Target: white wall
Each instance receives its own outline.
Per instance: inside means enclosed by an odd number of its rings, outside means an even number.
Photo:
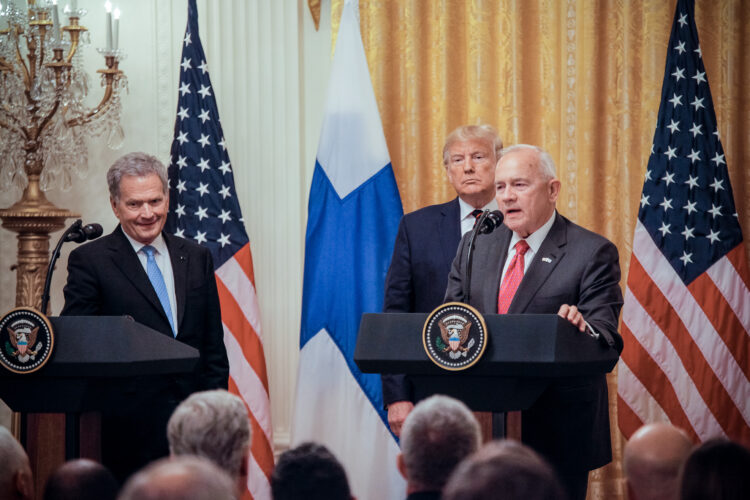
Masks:
[[[288,444],[298,351],[304,242],[308,192],[315,157],[330,63],[330,1],[324,1],[320,32],[315,31],[305,0],[198,0],[199,26],[246,225],[251,240],[268,370],[276,447],[283,448]],[[139,150],[155,154],[168,165],[175,117],[181,47],[187,16],[186,0],[114,0],[122,12],[120,27],[120,46],[128,55],[120,67],[129,79],[129,94],[124,96],[122,124],[127,138],[119,151],[111,151],[98,139],[90,142],[88,177],[76,180],[70,192],[51,191],[46,194],[55,205],[80,213],[85,222],[100,222],[108,233],[117,223],[109,207],[104,175],[111,162],[124,153]],[[89,12],[80,22],[91,30],[92,46],[85,49],[85,61],[92,79],[90,94],[92,104],[101,97],[95,70],[103,66],[103,60],[94,48],[104,46],[104,1],[79,0],[78,4]],[[16,234],[0,228],[0,314],[15,306],[15,273],[9,269],[16,259]],[[62,289],[66,279],[67,256],[74,244],[67,244],[53,278],[52,311],[57,315],[63,304]],[[0,207],[8,207],[20,198],[20,192],[0,191]],[[0,423],[7,425],[7,415],[0,414]],[[51,247],[55,245],[57,234],[52,236]]]

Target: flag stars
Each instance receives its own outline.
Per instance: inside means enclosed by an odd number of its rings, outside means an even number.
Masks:
[[[714,217],[720,216],[721,214],[721,209],[722,209],[721,205],[717,206],[715,206],[712,202],[712,208],[707,212],[709,213]]]
[[[183,96],[187,94],[191,93],[189,83],[185,82],[182,82],[179,89],[180,95]]]
[[[222,161],[221,165],[218,167],[220,171],[224,174],[229,174],[231,171],[231,167],[229,163],[225,161]]]
[[[178,228],[175,232],[175,236],[177,236],[182,238],[186,237],[184,235],[184,229],[182,228]]]
[[[210,87],[206,87],[205,85],[201,85],[201,87],[198,91],[198,92],[201,96],[201,97],[205,98],[211,95],[210,92]]]
[[[674,50],[677,50],[680,55],[686,51],[685,47],[685,43],[684,41],[680,41],[679,44],[674,47]]]
[[[670,160],[676,157],[676,148],[672,148],[671,146],[668,146],[668,150],[665,152],[664,153],[668,158]]]
[[[226,151],[226,144],[224,139],[222,136],[222,138],[218,143],[218,145],[222,147],[222,150]]]
[[[210,143],[209,136],[205,134],[201,134],[201,136],[199,140],[197,142],[201,144],[203,148],[211,144]]]
[[[177,113],[179,118],[182,120],[189,118],[188,109],[183,107],[180,107],[178,113]]]
[[[698,48],[693,51],[698,54],[698,55],[702,60],[702,50],[700,46]]]
[[[718,192],[720,190],[724,190],[723,183],[723,179],[714,178],[714,182],[709,185],[710,187],[714,189],[715,192]]]
[[[652,180],[651,177],[651,172],[648,168],[645,173],[645,182],[648,182]]]
[[[666,197],[665,196],[663,202],[658,205],[662,206],[665,211],[665,212],[673,208],[672,205],[672,199],[669,199]]]
[[[673,107],[678,107],[676,106],[682,105],[682,95],[679,95],[679,96],[675,93],[673,93],[673,97],[667,101],[671,103],[672,103]]]
[[[202,181],[196,189],[197,193],[198,192],[203,196],[208,194],[208,183],[202,183]]]
[[[693,163],[700,160],[699,152],[692,149],[691,148],[691,152],[687,157],[691,159],[691,163]]]
[[[649,201],[649,196],[644,194],[642,194],[640,204],[642,209],[645,206],[650,206]]]
[[[714,242],[720,241],[719,235],[719,231],[716,231],[710,230],[709,234],[705,237],[709,239],[711,244],[716,243]]]
[[[705,74],[707,73],[698,71],[692,78],[696,80],[696,85],[698,85],[702,82],[705,83],[706,81]]]
[[[204,59],[198,67],[202,72],[202,74],[206,74],[207,70],[208,72],[208,67],[206,62]]]
[[[672,183],[675,183],[674,178],[675,173],[667,172],[663,178],[661,179],[665,181],[667,186],[668,186]]]
[[[683,262],[683,266],[687,267],[687,264],[692,263],[692,253],[688,253],[684,250],[682,257],[678,258]]]
[[[223,208],[218,218],[222,220],[222,223],[226,224],[229,220],[231,220],[230,212],[227,210],[223,210]]]
[[[669,128],[671,133],[673,134],[680,131],[678,124],[678,123],[673,120],[670,120],[670,125],[667,126],[667,128]]]
[[[201,158],[201,161],[196,165],[201,169],[201,173],[208,169],[210,169],[209,160],[206,158]]]
[[[688,130],[693,134],[694,139],[697,135],[703,135],[701,130],[702,126],[703,125],[699,124],[693,123],[692,127]]]
[[[688,24],[686,19],[687,15],[685,14],[681,14],[678,20],[678,22],[680,25],[680,27],[683,27]]]
[[[193,238],[200,244],[204,243],[207,241],[206,236],[206,232],[201,231],[197,231],[197,235]]]
[[[690,238],[694,238],[694,228],[688,227],[686,225],[685,229],[681,233],[686,240],[687,242]]]
[[[208,217],[207,212],[207,208],[205,207],[198,207],[197,212],[196,210],[195,214],[199,219],[199,221],[204,219]]]
[[[671,234],[670,227],[666,222],[662,222],[662,226],[657,230],[660,231],[662,233],[662,237],[664,237],[668,234]]]
[[[186,57],[184,57],[182,62],[180,66],[182,67],[184,71],[186,71],[192,68],[191,61],[191,59]]]
[[[177,189],[179,193],[181,193],[187,190],[185,183],[185,180],[179,180],[177,185],[176,188]]]
[[[220,233],[220,237],[218,238],[217,243],[221,244],[222,249],[225,245],[226,245],[230,244],[229,237],[229,235],[225,235],[224,233]]]
[[[679,82],[681,78],[685,78],[684,69],[679,67],[677,67],[675,71],[670,75],[675,77],[677,83],[678,82]]]
[[[690,190],[694,187],[700,187],[698,183],[698,177],[696,176],[689,176],[688,180],[684,182],[686,183],[684,184],[688,184]]]
[[[696,206],[697,202],[692,202],[688,200],[686,205],[682,208],[687,211],[689,216],[692,212],[697,212]]]
[[[219,192],[219,193],[222,197],[222,199],[226,199],[227,197],[231,196],[229,186],[223,185]]]
[[[176,139],[180,144],[181,145],[188,141],[187,132],[180,132],[179,131],[178,136]]]
[[[182,204],[178,204],[176,210],[175,209],[175,214],[179,217],[185,216],[186,215],[185,210],[185,206]]]
[[[181,169],[187,166],[186,157],[181,155],[178,155],[178,159],[176,163],[176,164],[180,170]]]
[[[189,46],[191,42],[191,35],[188,31],[185,36],[184,41],[185,46]]]
[[[717,167],[721,164],[725,164],[724,156],[723,154],[721,155],[717,152],[714,157],[714,158],[711,159],[712,163],[713,161]]]
[[[697,111],[702,108],[706,108],[703,102],[705,98],[701,98],[699,99],[696,95],[694,99],[690,104],[695,107],[695,111]]]
[[[205,109],[207,110],[202,110],[198,117],[201,121],[201,123],[206,123],[204,122],[210,120],[209,111],[209,110]]]

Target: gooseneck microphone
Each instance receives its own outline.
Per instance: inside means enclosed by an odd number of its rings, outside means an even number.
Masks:
[[[56,262],[59,257],[61,247],[63,243],[70,241],[78,243],[82,243],[86,241],[95,239],[102,235],[103,229],[100,224],[95,223],[83,225],[81,219],[78,219],[65,231],[58,241],[51,257],[47,272],[44,289],[43,289],[41,309],[42,314],[46,314],[50,297],[49,292],[53,270]]]
[[[502,224],[504,216],[499,210],[491,211],[485,210],[480,216],[472,231],[469,242],[467,254],[467,260],[465,277],[464,282],[464,303],[470,304],[471,277],[474,245],[477,234],[489,234]]]

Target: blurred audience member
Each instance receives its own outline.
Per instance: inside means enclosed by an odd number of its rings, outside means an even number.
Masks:
[[[192,394],[177,407],[168,422],[167,432],[171,456],[190,455],[197,455],[211,460],[236,480],[239,491],[245,491],[248,471],[248,459],[251,437],[247,410],[242,399],[224,390],[211,390]]]
[[[193,456],[183,456],[161,459],[152,463],[132,476],[125,484],[117,500],[237,500],[239,496],[232,478],[223,470],[209,460],[201,457]]]
[[[342,465],[330,451],[322,445],[314,443],[304,443],[281,454],[274,469],[271,479],[271,487],[274,500],[348,500],[352,499],[346,473]]]
[[[680,499],[685,500],[747,500],[750,496],[750,450],[740,444],[721,438],[708,440],[694,449],[686,461],[681,474],[680,487]]]
[[[66,462],[55,471],[48,479],[45,487],[43,500],[114,500],[118,492],[118,484],[113,474],[105,467],[99,463],[86,459],[77,459]]]
[[[455,399],[446,396],[436,395],[419,402],[409,414],[405,421],[401,433],[401,451],[397,459],[398,469],[407,481],[407,500],[427,500],[440,498],[440,493],[450,474],[461,461],[479,449],[481,437],[479,423],[466,405]]]
[[[0,499],[18,500],[32,500],[34,497],[34,486],[32,474],[28,458],[25,451],[9,431],[4,427],[0,426]]]
[[[644,425],[633,434],[625,446],[623,467],[626,479],[628,496],[630,500],[672,500],[677,498],[679,489],[678,476],[682,466],[693,448],[693,444],[685,432],[667,423],[655,423]]]
[[[450,477],[443,491],[443,500],[494,500],[498,499],[509,500],[563,500],[567,498],[564,490],[552,467],[540,456],[529,447],[512,440],[491,441],[459,465]]]

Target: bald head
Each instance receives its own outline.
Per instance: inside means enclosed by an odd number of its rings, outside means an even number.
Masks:
[[[75,459],[65,463],[56,470],[48,479],[45,488],[43,500],[112,500],[116,498],[118,489],[117,481],[111,472],[104,466],[94,461],[86,459]]]
[[[678,476],[680,468],[693,448],[693,444],[685,432],[667,423],[655,423],[643,426],[634,434],[625,446],[624,455],[624,466],[628,487],[628,492],[631,500],[667,499],[676,498],[678,487]]]

